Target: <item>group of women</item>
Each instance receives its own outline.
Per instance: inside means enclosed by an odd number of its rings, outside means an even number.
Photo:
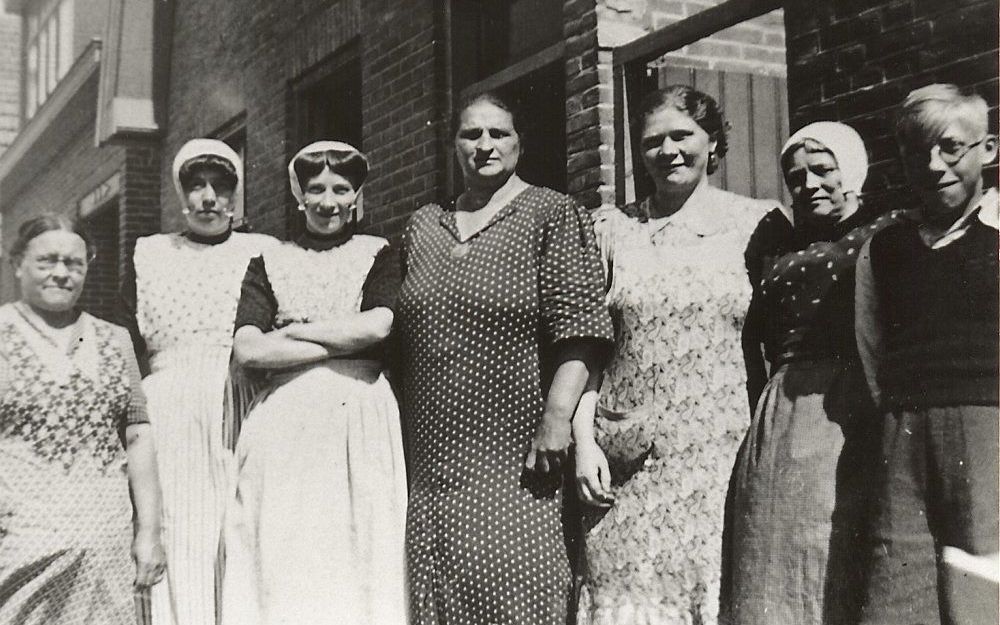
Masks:
[[[460,105],[453,143],[465,188],[453,201],[421,207],[411,218],[398,251],[384,239],[356,232],[369,161],[351,145],[324,140],[303,148],[288,165],[290,187],[302,214],[301,235],[289,242],[231,231],[231,213],[243,190],[240,158],[219,141],[193,140],[178,153],[172,170],[188,230],[139,239],[135,253],[135,322],[150,373],[141,384],[127,333],[75,309],[93,252],[83,234],[63,218],[45,217],[25,223],[12,255],[22,300],[0,307],[0,502],[0,622],[123,623],[134,620],[130,590],[161,624],[562,624],[731,623],[850,623],[857,615],[868,499],[865,484],[871,407],[853,343],[853,270],[859,246],[893,216],[874,219],[859,207],[868,161],[860,137],[842,123],[811,123],[788,140],[779,157],[793,200],[790,210],[713,188],[708,179],[727,151],[726,125],[714,99],[686,86],[654,92],[640,107],[635,129],[655,192],[639,202],[590,214],[565,195],[522,181],[516,171],[522,151],[520,119],[502,98],[482,94]],[[563,502],[564,476],[571,472],[585,508],[580,558],[566,548],[576,530]],[[125,456],[135,513],[133,576],[126,570],[130,507],[122,473]]]

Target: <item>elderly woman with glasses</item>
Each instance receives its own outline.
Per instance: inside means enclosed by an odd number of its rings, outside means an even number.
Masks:
[[[43,215],[23,223],[11,254],[21,299],[0,307],[0,623],[45,623],[53,625],[130,625],[136,618],[132,595],[157,582],[164,575],[165,557],[160,541],[160,496],[154,452],[136,360],[127,331],[77,309],[93,250],[85,235],[63,216]],[[133,573],[129,553],[129,542],[136,565]]]

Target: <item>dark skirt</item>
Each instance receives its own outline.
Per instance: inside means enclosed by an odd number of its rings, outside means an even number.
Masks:
[[[779,367],[766,387],[737,458],[727,500],[724,545],[721,622],[743,625],[773,625],[848,624],[857,622],[863,597],[870,540],[869,529],[879,451],[879,426],[860,369],[831,359],[795,362]]]

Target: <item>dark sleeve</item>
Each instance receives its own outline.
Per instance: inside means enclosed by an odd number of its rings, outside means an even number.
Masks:
[[[610,316],[605,303],[603,272],[590,215],[569,198],[565,198],[544,223],[539,276],[539,286],[543,340],[550,346],[561,340],[572,338],[598,339],[610,346],[613,336]]]
[[[117,310],[114,321],[119,325],[127,329],[131,339],[134,353],[142,376],[148,375],[149,371],[147,346],[138,326],[137,317],[137,306],[138,298],[136,282],[136,275],[133,262],[129,261],[126,265],[119,291]]]
[[[122,427],[149,422],[146,400],[142,387],[139,367],[132,349],[130,338],[124,329],[116,328],[114,335],[125,361],[125,370],[130,390],[130,397],[128,406],[125,416],[125,422],[118,426]]]
[[[745,263],[751,287],[756,291],[759,287],[765,273],[770,270],[770,264],[779,256],[788,250],[794,233],[792,225],[785,216],[780,209],[775,208],[761,219],[750,238],[744,254]]]
[[[273,329],[278,308],[278,304],[267,276],[263,257],[257,256],[250,261],[243,279],[240,298],[235,319],[234,330],[244,326],[251,325],[259,328],[263,332],[268,332]]]
[[[375,259],[362,288],[362,298],[360,310],[365,311],[380,307],[385,307],[395,312],[401,279],[401,271],[399,255],[396,246],[390,245],[380,250]]]
[[[751,419],[755,412],[757,403],[768,380],[768,373],[763,352],[764,332],[764,295],[760,288],[755,288],[752,297],[747,313],[741,337],[747,376],[747,390]]]

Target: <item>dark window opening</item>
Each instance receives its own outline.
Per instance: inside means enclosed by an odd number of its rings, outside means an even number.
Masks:
[[[361,67],[357,43],[353,42],[342,48],[310,70],[290,86],[290,102],[291,122],[287,159],[291,159],[298,150],[315,141],[322,140],[332,140],[346,142],[363,151]],[[286,228],[289,236],[295,236],[300,233],[303,226],[301,216],[291,202],[286,217]]]

